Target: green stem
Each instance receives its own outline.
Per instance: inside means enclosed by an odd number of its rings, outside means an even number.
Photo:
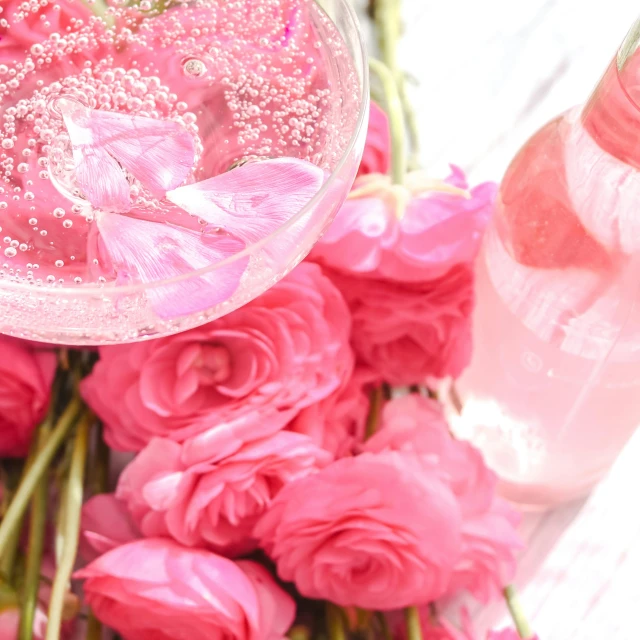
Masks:
[[[520,637],[525,640],[529,640],[535,636],[527,620],[514,587],[510,585],[504,588],[504,596],[510,613]]]
[[[379,386],[373,389],[370,394],[370,404],[369,413],[367,419],[365,435],[366,439],[370,438],[377,430],[380,419],[380,415],[384,399],[383,387]]]
[[[329,640],[346,640],[346,634],[343,614],[339,607],[331,602],[326,602],[326,623]]]
[[[380,79],[386,102],[386,108],[389,119],[392,146],[391,169],[392,183],[397,184],[403,184],[407,169],[406,146],[406,136],[403,107],[399,96],[398,87],[393,74],[388,66],[372,57],[369,61],[370,70]]]
[[[388,621],[384,613],[379,611],[375,615],[381,630],[383,640],[392,640],[392,636]]]
[[[66,503],[65,518],[63,523],[64,537],[64,549],[54,578],[48,612],[48,621],[45,640],[59,640],[65,597],[76,559],[79,537],[85,471],[88,447],[89,431],[94,418],[88,411],[80,421],[75,438],[70,467],[65,499]]]
[[[93,495],[104,493],[108,491],[109,462],[110,456],[110,450],[104,441],[102,424],[96,431],[95,455],[91,468],[93,469],[91,490]],[[86,640],[100,640],[102,636],[102,624],[90,610],[88,617]],[[295,640],[308,640],[304,638],[298,638]]]
[[[0,526],[0,555],[4,554],[7,549],[11,537],[19,526],[31,498],[40,480],[46,472],[56,453],[76,421],[82,405],[80,398],[75,395],[60,418],[42,450],[36,455],[30,468],[21,482]]]
[[[415,606],[405,608],[406,636],[407,640],[422,640],[422,630],[419,611]]]
[[[102,637],[102,626],[99,620],[91,613],[90,613],[88,618],[86,636],[85,640],[100,640]]]
[[[103,429],[101,424],[96,430],[96,434],[95,453],[93,458],[91,483],[90,487],[93,496],[94,495],[108,492],[109,486],[109,476],[110,450],[103,438]]]
[[[93,2],[89,2],[88,0],[83,0],[84,3],[91,12],[106,22],[109,27],[113,22],[113,16],[107,14],[108,4],[103,0],[93,0]]]
[[[390,70],[397,85],[400,103],[401,103],[409,134],[409,139],[411,150],[411,157],[409,163],[409,169],[415,169],[419,167],[420,147],[420,141],[416,114],[407,93],[405,74],[399,68],[397,57],[397,45],[401,31],[400,0],[379,0],[376,4],[375,19],[379,35],[379,44],[382,60]]]
[[[44,544],[47,510],[47,477],[45,473],[37,485],[32,499],[29,526],[29,537],[26,564],[25,579],[22,591],[22,602],[18,635],[18,640],[31,640],[33,635],[33,624],[37,603],[37,599],[40,582],[40,573]],[[49,425],[45,423],[41,428],[37,438],[38,444],[38,452],[42,449],[49,435],[50,429]]]
[[[407,94],[406,81],[404,74],[400,73],[397,79],[399,94],[403,109],[409,135],[409,139],[411,150],[408,165],[409,170],[417,170],[420,165],[420,157],[421,153],[419,132],[416,112]]]
[[[22,519],[21,517],[19,523],[11,533],[0,559],[0,578],[8,584],[12,584],[14,579],[14,571],[22,529]],[[26,460],[25,460],[18,484],[18,487],[27,473],[37,449],[37,439],[34,438],[32,443]],[[15,495],[14,494],[9,501],[9,507]],[[10,493],[14,493],[13,489]]]
[[[397,52],[397,45],[400,35],[400,23],[399,6],[400,0],[378,0],[376,4],[375,19],[379,33],[379,41],[382,60],[396,78],[398,73]]]

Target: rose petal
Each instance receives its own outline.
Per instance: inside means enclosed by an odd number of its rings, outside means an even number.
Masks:
[[[106,111],[95,110],[91,112],[89,121],[93,138],[101,145],[140,182],[157,196],[162,196],[168,191],[176,188],[184,181],[193,168],[195,157],[194,139],[183,126],[176,122],[168,120],[161,120]]]
[[[130,196],[129,185],[125,174],[117,161],[98,145],[89,125],[91,111],[78,102],[68,99],[60,99],[55,103],[61,113],[71,141],[76,172],[76,179],[84,194],[94,207],[116,211],[126,211],[130,206]]]
[[[77,180],[85,195],[94,207],[116,211],[126,211],[130,206],[129,185],[123,167],[127,170],[157,197],[162,197],[166,192],[180,185],[192,169],[195,159],[194,139],[183,126],[176,122],[90,109],[75,100],[62,98],[55,103],[62,116],[72,144]]]
[[[303,208],[320,189],[324,180],[324,171],[309,162],[292,158],[280,158],[262,162],[250,163],[233,170],[198,183],[181,187],[166,194],[169,200],[189,213],[226,230],[249,244],[257,242],[274,232]],[[292,236],[296,233],[291,229]]]
[[[164,223],[152,222],[115,214],[101,213],[97,218],[101,245],[111,261],[119,279],[135,278],[144,283],[153,283],[189,273],[219,262],[236,254],[244,248],[244,243],[226,236],[211,236],[180,228]],[[147,293],[157,314],[163,318],[171,318],[207,309],[227,299],[235,292],[248,263],[248,258],[242,258],[203,276],[189,278],[173,284],[149,288]]]

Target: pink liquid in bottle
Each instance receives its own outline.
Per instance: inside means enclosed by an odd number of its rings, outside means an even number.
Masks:
[[[509,167],[502,183],[494,217],[478,262],[477,305],[474,328],[475,350],[473,363],[456,385],[462,412],[454,418],[456,433],[470,439],[483,450],[488,462],[500,474],[504,494],[511,500],[539,509],[574,498],[586,493],[607,471],[640,421],[640,227],[640,57],[636,52],[637,30],[633,30],[587,105],[567,112],[546,125],[528,141]]]

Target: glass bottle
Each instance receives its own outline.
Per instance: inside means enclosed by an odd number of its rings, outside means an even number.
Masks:
[[[477,308],[474,323],[474,357],[470,367],[450,391],[458,412],[453,418],[455,431],[478,446],[501,479],[504,496],[530,508],[547,507],[584,495],[604,476],[640,421],[640,19],[632,28],[587,104],[570,110],[545,125],[525,144],[510,165],[502,181],[495,212],[478,259]]]

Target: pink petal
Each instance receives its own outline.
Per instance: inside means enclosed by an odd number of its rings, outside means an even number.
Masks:
[[[90,116],[90,128],[95,140],[102,146],[139,181],[155,195],[159,197],[182,184],[193,168],[195,157],[195,147],[193,137],[183,126],[176,122],[167,120],[160,120],[107,111],[93,110]]]
[[[67,99],[60,99],[55,103],[62,116],[72,144],[77,182],[86,197],[94,207],[116,211],[126,211],[130,206],[130,192],[126,175],[119,164],[102,148],[96,144],[96,140],[89,126],[91,111],[75,100]]]
[[[195,184],[183,186],[166,194],[169,200],[189,213],[223,229],[250,244],[254,243],[266,237],[278,229],[302,209],[320,189],[324,181],[324,172],[318,167],[308,162],[292,158],[280,158],[247,164],[241,167]],[[290,230],[292,242],[295,234],[296,228]]]
[[[175,188],[183,182],[193,168],[195,157],[194,140],[187,130],[177,122],[160,120],[120,113],[89,109],[74,99],[62,98],[56,101],[56,108],[60,111],[72,143],[77,181],[85,195],[94,207],[114,211],[126,211],[130,206],[129,186],[124,168],[128,171],[158,198],[164,196],[165,192]]]
[[[131,205],[129,184],[119,164],[101,148],[93,148],[84,152],[82,160],[78,164],[76,170],[76,179],[85,196],[94,207],[118,212],[128,210]]]
[[[244,243],[224,235],[209,235],[177,227],[167,223],[153,222],[115,214],[101,213],[97,218],[102,250],[108,255],[119,280],[137,280],[143,283],[153,283],[191,273],[196,270],[215,264],[244,250]],[[187,278],[177,283],[149,288],[147,293],[157,314],[162,318],[172,318],[208,309],[229,298],[235,291],[248,264],[248,258],[244,257],[205,275]]]

